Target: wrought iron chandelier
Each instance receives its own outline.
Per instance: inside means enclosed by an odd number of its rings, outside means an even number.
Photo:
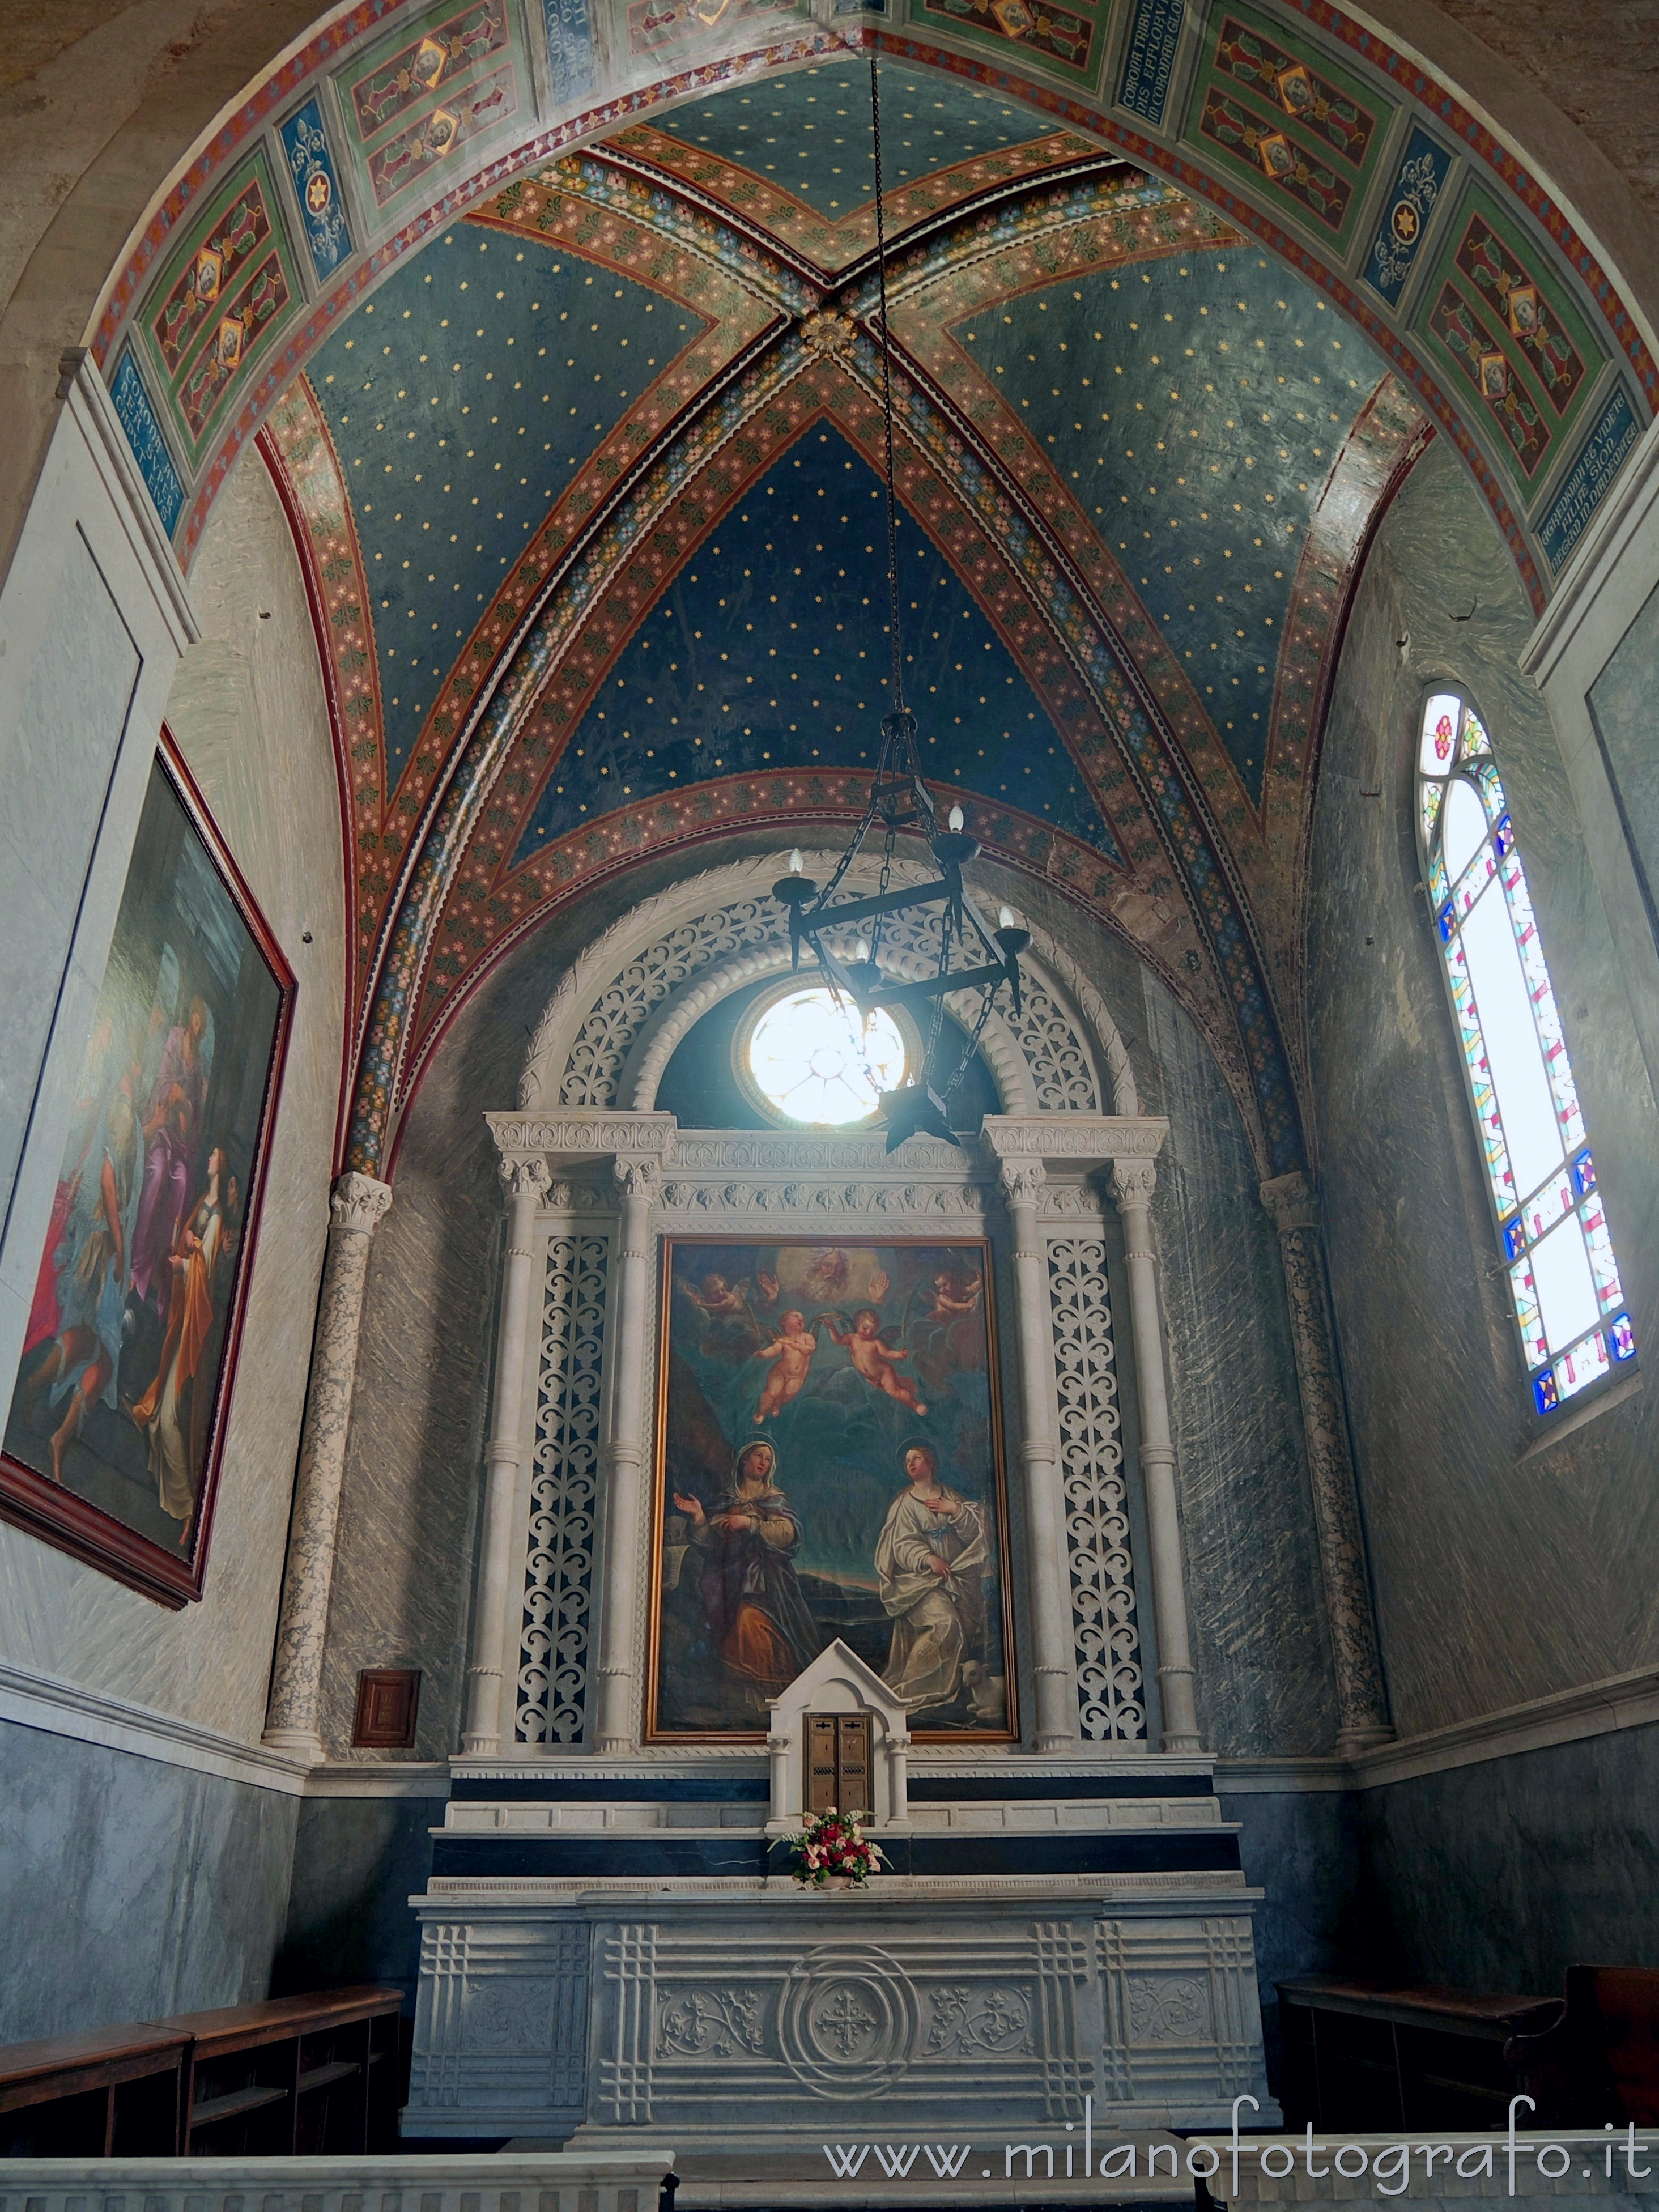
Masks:
[[[772,888],[787,912],[793,967],[798,972],[803,945],[809,948],[836,1003],[850,1000],[865,1024],[876,1007],[908,1006],[929,1014],[920,1080],[882,1097],[889,1154],[913,1135],[925,1133],[957,1144],[948,1111],[1004,985],[1017,1014],[1022,1006],[1019,957],[1031,939],[1010,908],[1001,907],[997,928],[990,928],[963,880],[962,871],[982,849],[966,831],[961,806],[951,806],[944,830],[921,769],[915,714],[905,704],[897,559],[897,520],[878,63],[874,46],[870,56],[884,453],[892,707],[883,720],[878,763],[866,808],[828,881],[822,888],[805,873],[799,849],[791,854],[790,872]],[[885,927],[891,917],[935,908],[939,915],[935,974],[907,982],[890,979],[880,964]],[[939,872],[937,878],[910,890],[890,888],[896,841],[901,831],[924,838]],[[873,895],[836,901],[848,871],[878,822],[885,830],[878,890]],[[981,1000],[972,1030],[957,1039],[947,1034],[946,996],[976,990]],[[858,927],[856,957],[846,960],[824,941],[824,932]]]

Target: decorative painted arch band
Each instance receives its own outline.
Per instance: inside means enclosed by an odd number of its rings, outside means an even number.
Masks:
[[[523,171],[696,92],[877,46],[896,60],[981,83],[1094,137],[1212,204],[1331,298],[1376,344],[1457,445],[1487,501],[1536,608],[1548,595],[1537,550],[1553,544],[1556,567],[1566,557],[1535,497],[1546,487],[1565,501],[1571,485],[1560,440],[1540,482],[1527,486],[1534,524],[1524,523],[1504,483],[1503,417],[1469,355],[1462,387],[1449,380],[1454,355],[1437,371],[1424,353],[1428,321],[1407,287],[1415,320],[1400,320],[1384,292],[1362,283],[1365,228],[1322,241],[1305,209],[1278,190],[1268,157],[1231,160],[1174,116],[1151,122],[1125,99],[1089,94],[1071,70],[1044,78],[1039,58],[1012,39],[1021,68],[998,67],[914,19],[902,31],[863,24],[744,46],[740,30],[713,28],[678,48],[688,67],[652,78],[647,57],[607,100],[592,100],[599,66],[592,50],[540,110],[563,117],[526,137],[498,133],[474,142],[494,151],[469,173],[462,144],[429,167],[447,186],[392,227],[356,205],[367,250],[341,252],[325,276],[293,276],[267,342],[260,331],[235,356],[196,460],[178,450],[176,544],[188,564],[216,493],[241,449],[340,316],[359,304],[406,254]],[[1517,272],[1554,297],[1568,296],[1609,348],[1591,367],[1591,382],[1610,364],[1628,378],[1645,418],[1659,408],[1659,374],[1645,334],[1611,274],[1520,157],[1443,82],[1326,0],[1261,0],[1290,75],[1330,71],[1334,45],[1376,111],[1367,118],[1380,144],[1404,146],[1409,125],[1464,168],[1455,191],[1494,193],[1535,264]],[[343,9],[244,96],[168,190],[108,286],[88,337],[105,374],[113,370],[196,224],[210,217],[216,187],[246,159],[272,161],[307,93],[317,94],[320,122],[356,57],[421,13],[418,0],[362,0]],[[295,212],[279,191],[269,213],[288,238],[293,273],[307,268]],[[1383,190],[1372,174],[1352,197],[1356,220],[1371,221]],[[1604,444],[1600,464],[1606,477],[1635,438],[1628,399],[1617,451]],[[1198,43],[1238,27],[1214,0]],[[1608,413],[1581,447],[1580,470],[1610,418],[1616,393],[1603,375]],[[629,52],[624,22],[617,21],[618,52]],[[900,0],[913,18],[927,0]]]

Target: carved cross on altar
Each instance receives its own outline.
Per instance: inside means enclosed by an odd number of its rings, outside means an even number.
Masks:
[[[804,1812],[835,1804],[842,1811],[865,1814],[872,1827],[908,1829],[907,1758],[909,1744],[905,1702],[839,1638],[830,1644],[769,1706],[771,1716],[768,1741],[771,1766],[770,1834],[786,1834],[799,1828]],[[823,1793],[826,1779],[835,1790],[861,1785],[867,1793],[857,1805]],[[814,1791],[813,1765],[825,1768]]]

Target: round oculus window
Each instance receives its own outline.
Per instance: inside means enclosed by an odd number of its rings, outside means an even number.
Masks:
[[[867,1121],[878,1110],[882,1095],[904,1084],[911,1054],[904,1030],[890,1011],[877,1007],[860,1029],[860,1016],[850,1002],[838,1004],[826,986],[802,984],[764,1000],[738,1035],[736,1057],[739,1076],[763,1109],[781,1121],[816,1127],[845,1127]]]

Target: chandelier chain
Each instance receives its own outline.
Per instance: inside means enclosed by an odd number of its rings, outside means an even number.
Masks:
[[[884,204],[883,169],[877,46],[872,45],[870,58],[872,120],[875,169],[875,200],[881,349],[893,704],[895,711],[904,709],[897,550],[897,518]]]

